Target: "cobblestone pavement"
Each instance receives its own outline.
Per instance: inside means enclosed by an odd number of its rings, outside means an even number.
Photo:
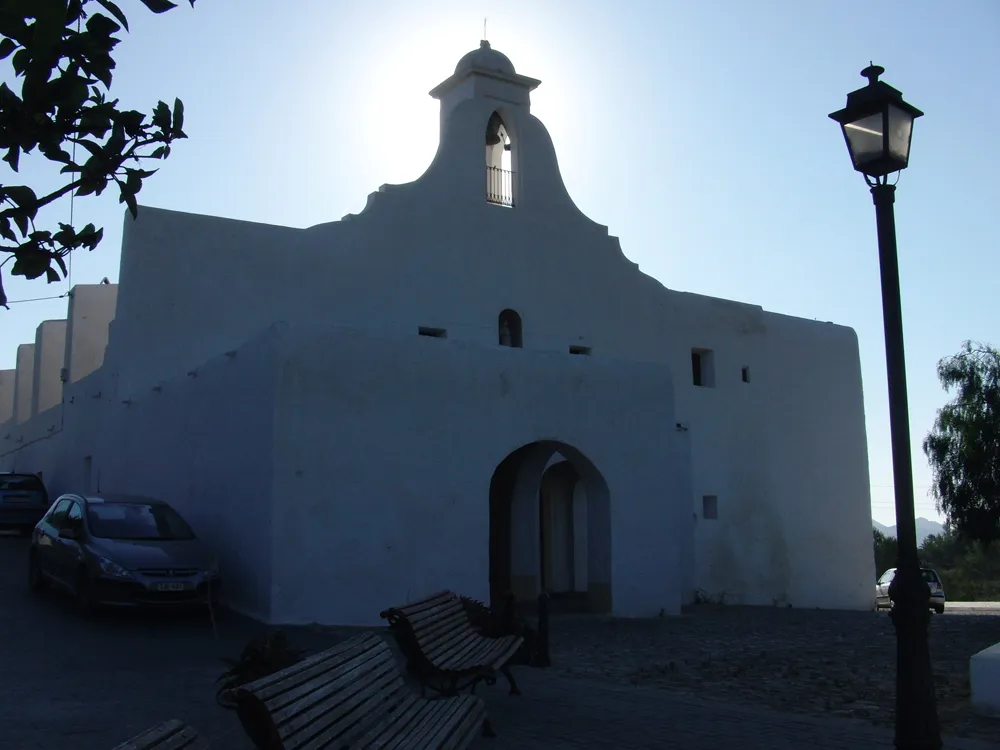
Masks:
[[[231,613],[219,617],[218,640],[204,617],[155,617],[116,612],[82,619],[67,600],[55,593],[33,598],[25,589],[25,542],[0,536],[0,750],[107,750],[163,719],[176,717],[195,725],[219,750],[252,750],[235,715],[214,704],[214,682],[222,667],[220,656],[235,656],[249,637],[263,627]],[[520,699],[507,696],[501,680],[495,688],[482,690],[500,737],[477,741],[477,750],[529,750],[583,748],[715,748],[721,739],[748,749],[776,747],[845,750],[860,747],[891,747],[891,733],[856,720],[807,717],[665,690],[619,684],[619,677],[567,674],[564,669],[540,670],[518,669],[518,677],[525,694]],[[294,644],[313,650],[323,649],[355,630],[286,627]],[[559,660],[587,647],[587,624],[556,617],[561,643],[554,654]],[[955,750],[1000,750],[1000,745],[954,740],[947,745]],[[596,640],[618,625],[592,620]]]
[[[891,727],[894,720],[895,633],[887,613],[804,610],[767,607],[726,607],[699,605],[688,608],[683,616],[637,621],[584,618],[558,618],[553,621],[551,640],[556,673],[625,684],[668,689],[673,692],[711,696],[748,704],[765,705],[781,711],[815,715],[854,717],[878,726]],[[940,720],[945,731],[958,736],[1000,739],[1000,720],[975,716],[970,709],[969,657],[1000,640],[1000,610],[962,606],[931,619],[930,640]]]

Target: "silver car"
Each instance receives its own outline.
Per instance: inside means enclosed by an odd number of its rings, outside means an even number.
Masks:
[[[134,496],[65,494],[59,497],[34,529],[29,552],[29,587],[36,592],[51,583],[72,593],[84,611],[99,605],[176,607],[212,605],[218,602],[221,588],[217,559],[196,536],[191,528],[170,505],[160,500]]]
[[[921,568],[921,572],[930,589],[930,607],[938,614],[943,614],[946,600],[945,593],[941,580],[936,571],[930,568]],[[889,597],[889,588],[895,576],[896,568],[886,570],[876,584],[876,591],[875,606],[876,610],[883,608],[891,608],[892,603]]]

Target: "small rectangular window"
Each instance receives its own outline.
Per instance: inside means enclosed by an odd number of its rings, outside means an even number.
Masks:
[[[701,387],[714,387],[715,383],[714,378],[714,354],[711,350],[696,348],[691,350],[691,356],[692,378],[693,385]]]
[[[420,336],[424,336],[438,338],[446,338],[446,330],[441,328],[419,327],[418,331]]]
[[[745,384],[750,382],[750,370],[748,366],[744,366],[741,372],[742,376],[742,380]]]
[[[579,355],[590,355],[592,350],[591,351],[591,347],[581,346],[570,346],[569,349],[570,354]]]
[[[711,520],[718,520],[718,498],[714,495],[706,495],[702,497],[702,515],[704,519]]]

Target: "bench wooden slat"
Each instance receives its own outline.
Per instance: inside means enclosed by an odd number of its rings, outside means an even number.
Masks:
[[[497,644],[493,640],[474,633],[472,637],[466,642],[437,656],[435,662],[443,669],[449,670],[458,669],[467,664],[487,666],[491,666],[494,660],[493,654],[502,650],[502,644]]]
[[[468,632],[472,629],[464,613],[458,612],[450,614],[447,618],[428,623],[408,623],[418,636],[421,641],[429,643],[446,638],[457,631]]]
[[[426,718],[434,716],[438,711],[438,707],[424,705],[424,700],[412,697],[390,714],[385,715],[382,720],[370,727],[362,734],[354,739],[349,746],[352,750],[356,748],[367,748],[371,746],[384,747],[386,738],[400,742],[408,742],[413,741],[415,734],[415,726],[419,716]]]
[[[459,727],[464,716],[462,697],[457,701],[452,701],[452,705],[447,706],[434,717],[433,723],[423,727],[426,731],[419,734],[420,728],[413,734],[418,734],[419,740],[408,741],[404,747],[417,748],[424,746],[439,747],[445,743]]]
[[[442,658],[457,651],[462,651],[468,646],[479,642],[478,638],[483,637],[470,628],[460,628],[433,638],[418,638],[418,642],[424,652],[432,662],[436,663]]]
[[[255,693],[263,700],[267,701],[281,693],[288,691],[297,683],[305,683],[316,676],[333,669],[363,653],[375,648],[376,644],[366,639],[360,640],[352,639],[352,641],[342,643],[318,654],[307,658],[285,669],[261,679],[253,683]]]
[[[272,718],[289,737],[309,727],[318,717],[323,717],[325,724],[335,727],[349,726],[357,720],[357,716],[374,694],[383,693],[388,697],[403,687],[395,664],[387,662],[379,666],[379,672],[369,673],[352,670],[341,678],[325,685],[277,711],[271,711]]]
[[[180,720],[172,719],[157,725],[115,747],[114,750],[208,750],[208,743],[197,731]]]
[[[419,750],[430,747],[437,748],[464,747],[476,736],[485,716],[485,706],[477,699],[470,700],[470,695],[443,701],[432,701],[432,709],[419,714],[411,714],[401,719],[407,731],[401,732],[394,726],[386,726],[381,733],[372,733],[351,748],[379,748],[383,750]]]
[[[432,610],[426,610],[418,616],[405,616],[414,628],[432,630],[456,620],[467,620],[467,616],[460,602],[455,601],[446,603]]]
[[[502,672],[510,684],[512,694],[521,694],[507,664],[523,644],[523,637],[515,635],[496,638],[485,636],[472,624],[461,597],[452,592],[441,592],[417,601],[384,610],[380,616],[388,620],[400,646],[409,661],[411,670],[423,679],[424,684],[447,694],[458,694],[460,680],[466,680],[466,687],[473,687],[481,678],[493,683],[497,671]]]
[[[392,655],[370,649],[347,662],[332,663],[326,673],[314,675],[308,682],[295,685],[291,690],[275,694],[267,701],[269,709],[276,721],[283,721],[295,712],[301,712],[304,708],[323,699],[327,694],[340,692],[347,688],[359,689],[387,674],[391,675],[396,667]],[[339,675],[331,680],[330,674]],[[342,695],[346,699],[349,693]]]
[[[276,750],[330,750],[334,748],[374,747],[383,748],[398,740],[401,748],[438,748],[443,746],[466,748],[486,719],[484,703],[474,697],[471,702],[458,698],[431,701],[415,697],[406,686],[391,649],[378,634],[365,634],[268,677],[236,689],[238,713],[247,732],[258,746]],[[426,730],[428,743],[413,745],[411,735]]]
[[[494,669],[499,669],[505,665],[511,660],[521,647],[523,643],[523,638],[519,636],[506,636],[502,638],[505,648],[497,652],[492,663]]]
[[[435,706],[421,717],[417,718],[411,727],[411,732],[408,736],[395,739],[388,744],[385,750],[394,745],[398,748],[415,747],[428,744],[438,725],[446,718],[448,706]]]
[[[434,607],[442,603],[450,602],[456,598],[455,592],[447,591],[440,591],[423,599],[395,608],[398,611],[408,617],[416,615],[423,610]]]

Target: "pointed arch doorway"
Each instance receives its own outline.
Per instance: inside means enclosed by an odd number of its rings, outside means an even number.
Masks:
[[[610,496],[607,484],[595,465],[577,449],[557,441],[541,441],[522,446],[505,457],[495,469],[490,483],[490,602],[498,607],[510,591],[520,603],[532,603],[541,591],[547,591],[560,609],[598,613],[610,613],[612,601],[611,568]]]

